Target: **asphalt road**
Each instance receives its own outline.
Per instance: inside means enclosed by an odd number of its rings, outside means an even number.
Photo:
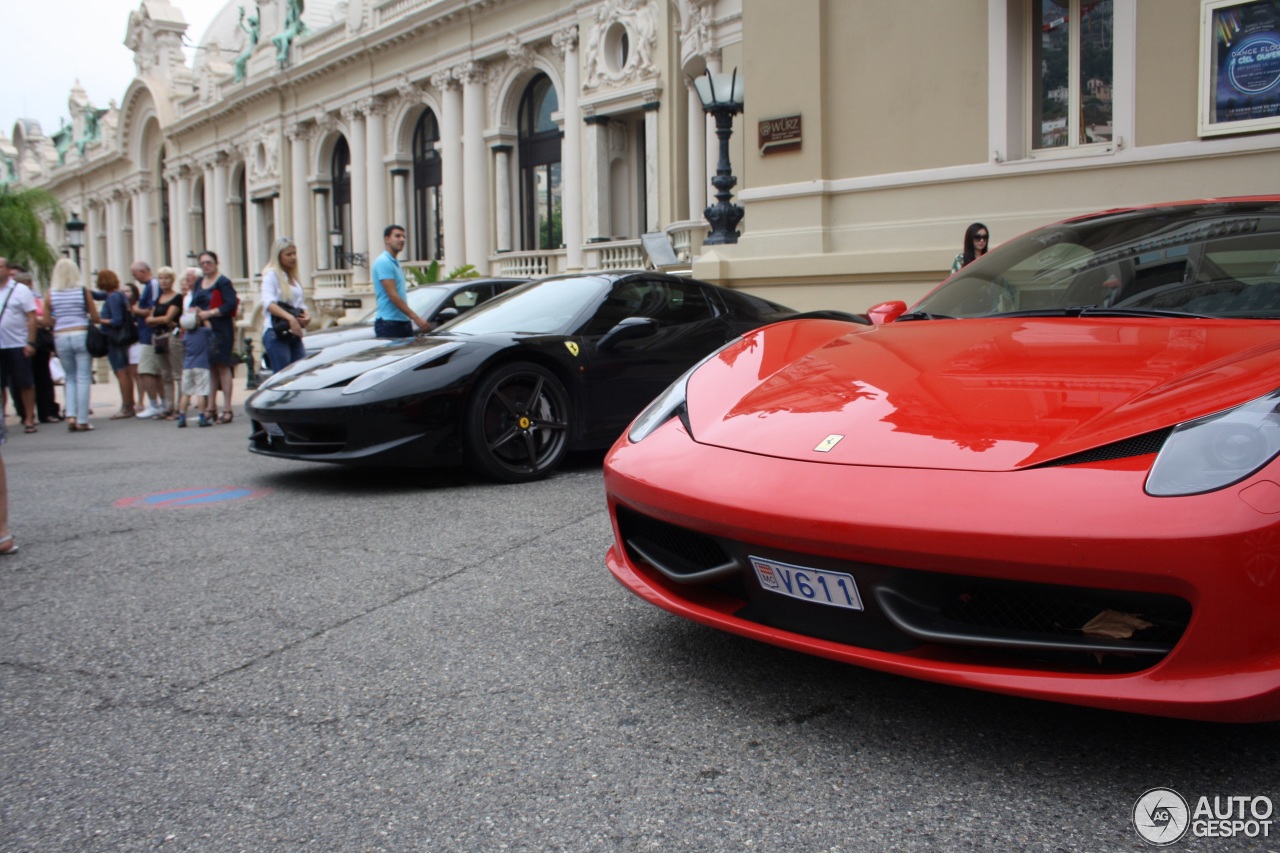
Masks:
[[[101,421],[95,433],[74,435],[48,425],[36,436],[14,434],[1,452],[8,471],[11,523],[23,550],[0,561],[0,845],[3,851],[195,850],[204,851],[636,851],[1145,850],[1130,820],[1134,803],[1149,788],[1168,785],[1185,796],[1280,796],[1280,727],[1207,725],[1104,713],[934,686],[818,660],[715,632],[663,613],[626,593],[602,567],[610,536],[598,457],[580,458],[549,481],[516,487],[485,484],[458,472],[374,472],[264,459],[247,454],[243,417],[233,425],[179,430],[169,423]],[[1187,838],[1172,850],[1278,850],[1280,838]],[[138,497],[188,491],[150,504]]]

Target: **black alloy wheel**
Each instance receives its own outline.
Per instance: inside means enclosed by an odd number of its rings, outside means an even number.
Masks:
[[[570,414],[569,396],[564,386],[550,370],[533,363],[514,363],[498,367],[483,378],[468,404],[465,427],[468,464],[479,474],[499,481],[513,483],[541,479],[559,466],[568,449]]]

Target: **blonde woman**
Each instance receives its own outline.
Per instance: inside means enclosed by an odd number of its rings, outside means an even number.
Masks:
[[[264,328],[262,340],[270,369],[277,373],[291,363],[305,357],[305,348],[302,338],[311,319],[305,303],[302,284],[298,279],[297,246],[287,238],[281,238],[274,243],[268,263],[263,271],[261,297],[264,313]],[[275,325],[287,325],[287,330],[276,331]]]
[[[92,379],[92,357],[87,350],[86,339],[89,325],[101,322],[96,302],[82,284],[80,270],[72,260],[64,258],[58,261],[53,269],[48,297],[48,309],[52,316],[57,355],[64,369],[66,413],[69,431],[80,432],[92,430],[89,420],[89,410]]]

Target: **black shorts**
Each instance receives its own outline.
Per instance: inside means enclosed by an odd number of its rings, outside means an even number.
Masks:
[[[21,390],[33,387],[34,383],[31,364],[31,359],[24,354],[24,348],[0,348],[0,385],[15,390]]]

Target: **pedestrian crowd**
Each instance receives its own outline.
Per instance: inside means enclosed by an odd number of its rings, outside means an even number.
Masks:
[[[128,283],[110,269],[97,270],[92,288],[83,286],[81,270],[66,257],[55,263],[47,293],[41,298],[25,270],[0,257],[0,387],[4,412],[11,397],[25,433],[38,432],[38,424],[66,423],[69,432],[91,432],[90,392],[93,358],[106,357],[119,388],[122,406],[108,418],[115,420],[127,418],[176,421],[178,427],[186,427],[188,414],[194,408],[199,427],[232,422],[235,354],[233,350],[234,320],[240,304],[231,280],[219,273],[217,258],[211,251],[199,255],[200,266],[188,268],[181,275],[167,265],[154,271],[143,260],[132,264]],[[57,406],[56,385],[64,384],[64,409]]]

